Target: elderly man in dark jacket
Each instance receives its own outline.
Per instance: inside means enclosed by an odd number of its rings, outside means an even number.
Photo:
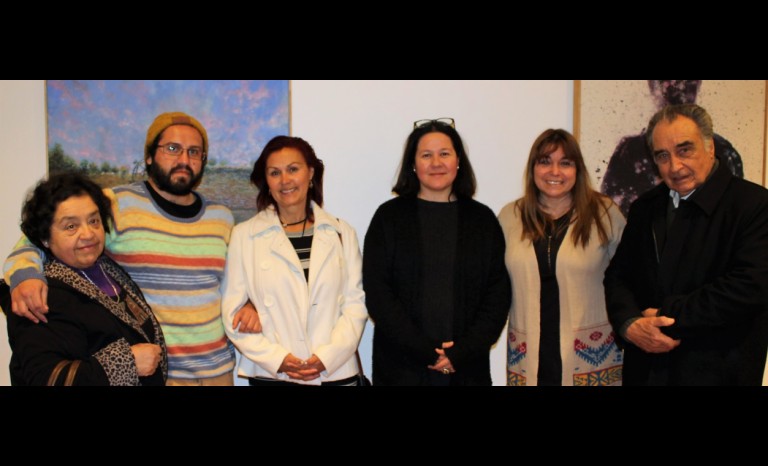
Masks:
[[[609,318],[625,347],[623,383],[627,385],[757,385],[761,383],[768,347],[768,191],[760,186],[733,176],[722,161],[715,157],[711,117],[698,105],[687,104],[665,107],[650,120],[647,133],[648,143],[663,183],[640,197],[631,207],[621,243],[606,273],[604,282]]]

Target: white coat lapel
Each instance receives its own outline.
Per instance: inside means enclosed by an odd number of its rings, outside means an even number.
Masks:
[[[270,246],[270,250],[278,259],[286,262],[293,272],[301,272],[303,275],[303,270],[297,254],[290,241],[284,233],[280,231],[275,231],[273,232],[269,232],[273,237]]]
[[[310,258],[309,281],[310,296],[314,299],[314,295],[313,291],[319,274],[322,269],[328,265],[326,263],[332,255],[335,246],[338,241],[338,236],[336,231],[328,225],[324,225],[320,228],[316,228],[313,240]]]

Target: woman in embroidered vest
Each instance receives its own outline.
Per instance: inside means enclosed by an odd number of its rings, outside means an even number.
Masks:
[[[4,281],[0,285],[0,301],[8,319],[8,332],[12,355],[10,367],[12,385],[164,385],[166,374],[166,348],[159,325],[137,286],[122,268],[103,254],[105,238],[112,222],[110,201],[103,193],[100,187],[84,176],[76,174],[53,175],[39,184],[23,207],[21,229],[29,240],[45,252],[44,274],[48,282],[48,322],[36,324],[11,312],[10,291]]]
[[[365,238],[363,267],[368,309],[375,324],[373,346],[373,384],[432,386],[461,385],[491,385],[490,350],[503,329],[510,303],[510,282],[503,263],[504,239],[497,219],[488,207],[472,199],[476,186],[475,176],[453,119],[418,120],[406,142],[398,178],[393,190],[399,196],[382,204],[374,215]]]
[[[323,210],[323,165],[307,142],[298,137],[278,136],[268,142],[254,166],[250,179],[258,189],[257,203],[258,215],[233,228],[222,287],[222,310],[226,333],[243,356],[239,361],[238,375],[248,378],[251,386],[279,385],[357,385],[359,370],[355,354],[367,319],[361,280],[361,257],[355,230],[348,224]],[[259,334],[243,334],[232,327],[235,312],[249,299],[258,310],[263,331]]]
[[[506,263],[513,286],[513,299],[508,326],[508,385],[621,385],[622,355],[615,342],[615,337],[607,317],[603,287],[604,272],[617,247],[626,222],[617,206],[608,198],[592,189],[589,176],[578,144],[572,135],[561,129],[548,129],[537,138],[531,149],[524,177],[524,196],[504,207],[499,215],[506,241]]]

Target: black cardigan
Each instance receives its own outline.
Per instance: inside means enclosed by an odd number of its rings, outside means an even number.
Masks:
[[[427,383],[427,366],[435,363],[441,342],[431,340],[423,333],[419,308],[421,293],[420,230],[416,197],[397,197],[381,205],[375,213],[365,238],[363,261],[363,281],[368,311],[375,325],[373,343],[373,385],[423,385]],[[506,321],[511,302],[511,286],[504,262],[505,240],[497,218],[489,208],[471,199],[458,200],[458,235],[455,273],[453,330],[455,346],[445,351],[456,371],[451,377],[451,385],[491,385],[489,357],[490,348],[497,341]]]
[[[768,345],[768,190],[755,184],[733,176],[722,161],[712,177],[687,200],[682,200],[669,231],[666,224],[669,189],[663,183],[637,199],[631,208],[620,245],[606,272],[604,281],[608,313],[613,327],[618,331],[629,318],[639,317],[646,308],[659,308],[659,315],[675,318],[673,326],[662,328],[662,332],[681,341],[681,345],[668,353],[650,354],[625,341],[624,384],[685,385],[761,384]]]

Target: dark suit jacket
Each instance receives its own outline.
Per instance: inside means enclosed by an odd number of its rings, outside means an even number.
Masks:
[[[666,220],[670,191],[663,183],[645,194],[632,205],[620,245],[606,273],[604,282],[609,319],[617,332],[627,320],[638,316],[647,308],[660,308],[659,315],[673,317],[676,323],[661,331],[682,342],[679,347],[666,354],[648,354],[626,341],[623,381],[625,385],[647,384],[660,385],[761,385],[768,344],[768,191],[760,186],[733,176],[722,161],[714,173],[688,200],[682,200],[670,226]]]
[[[11,312],[10,289],[0,280],[0,304],[6,312],[9,341],[12,351],[10,371],[12,385],[46,385],[53,369],[62,360],[81,360],[72,385],[164,385],[167,368],[164,339],[159,326],[139,289],[122,268],[105,256],[98,259],[105,270],[144,311],[143,321],[137,321],[126,307],[124,299],[119,303],[114,302],[94,285],[66,266],[56,261],[45,263],[45,274],[48,281],[48,322],[36,324]],[[138,377],[131,346],[140,343],[159,344],[163,350],[163,361],[152,376]],[[56,382],[57,386],[63,384],[68,369],[64,368]]]
[[[368,311],[375,324],[373,344],[373,385],[426,385],[428,377],[427,366],[435,363],[441,342],[431,340],[422,329],[419,305],[421,301],[421,238],[416,197],[397,197],[381,205],[375,214],[365,237],[363,261],[363,280]],[[489,357],[490,348],[496,342],[506,321],[511,301],[511,286],[504,262],[505,241],[498,220],[489,208],[471,199],[459,200],[457,245],[455,274],[453,328],[455,346],[445,351],[456,371],[451,377],[451,385],[491,385]]]

